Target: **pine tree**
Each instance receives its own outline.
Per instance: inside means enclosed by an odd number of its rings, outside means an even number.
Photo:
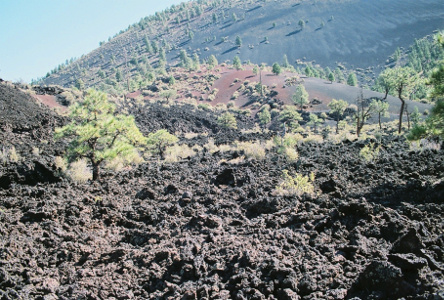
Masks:
[[[236,129],[237,127],[237,123],[236,119],[232,113],[228,112],[227,112],[223,114],[217,119],[217,122],[221,127],[229,129]]]
[[[356,73],[350,73],[347,80],[347,84],[351,86],[357,86],[357,78],[355,74]]]
[[[157,153],[163,159],[167,147],[172,144],[176,143],[179,139],[177,137],[171,134],[165,129],[162,129],[150,134],[149,133],[147,140],[147,144],[151,146],[153,152]]]
[[[281,121],[282,122],[284,126],[288,126],[290,130],[293,130],[299,127],[300,125],[298,121],[302,120],[302,118],[300,114],[296,109],[294,106],[285,106],[284,110],[282,110],[279,117],[279,121]]]
[[[305,27],[305,21],[301,19],[300,19],[298,23],[299,27],[300,25],[300,30],[303,30]]]
[[[309,95],[302,84],[299,84],[296,89],[296,92],[292,95],[292,99],[295,104],[298,105],[299,105],[301,111],[303,110],[303,106],[306,104],[308,104],[308,101]]]
[[[405,101],[404,97],[410,94],[410,91],[416,79],[415,72],[411,67],[398,67],[392,70],[392,78],[393,88],[397,93],[398,97],[401,102],[401,106],[399,116],[399,121],[398,132],[400,135],[402,128],[402,120],[405,107]]]
[[[146,139],[140,132],[135,123],[133,116],[128,116],[115,114],[116,106],[109,102],[105,93],[89,89],[84,100],[73,105],[70,110],[71,123],[61,128],[57,128],[55,136],[57,139],[64,138],[71,138],[67,151],[67,158],[70,163],[80,158],[84,158],[88,160],[92,167],[93,171],[93,180],[100,179],[100,168],[103,163],[109,162],[118,157],[122,157],[127,163],[131,163],[134,159],[137,150],[136,145],[145,145]]]
[[[240,48],[242,45],[242,40],[240,36],[236,36],[236,38],[235,42],[236,46]]]
[[[287,68],[290,66],[288,59],[286,54],[284,54],[283,58],[283,62],[282,67]]]
[[[272,72],[276,75],[277,75],[281,74],[282,70],[280,65],[279,64],[275,62],[272,67]]]
[[[260,121],[261,125],[265,125],[269,123],[271,120],[271,116],[270,112],[268,108],[264,108],[263,110],[258,113],[258,117]]]
[[[208,59],[207,63],[209,68],[209,69],[213,69],[214,67],[218,65],[218,62],[215,56],[213,55],[211,55]]]
[[[241,70],[242,68],[242,66],[240,58],[237,56],[235,56],[233,60],[233,67],[237,69],[237,70]]]
[[[334,80],[335,82],[335,77],[333,73],[331,71],[328,75],[328,80],[332,83]]]
[[[330,109],[330,114],[334,116],[336,120],[336,133],[339,133],[339,122],[341,118],[342,118],[345,111],[348,106],[348,103],[345,101],[341,99],[341,100],[332,99],[332,100],[328,105]]]
[[[378,88],[382,89],[382,90],[385,94],[384,98],[383,99],[385,100],[390,92],[393,90],[394,86],[394,81],[393,79],[394,73],[393,69],[389,68],[388,68],[382,72],[378,77],[376,81],[376,84]]]
[[[378,100],[373,100],[371,104],[373,106],[375,111],[378,115],[378,122],[380,129],[382,129],[382,125],[381,120],[382,117],[387,117],[389,116],[388,112],[389,104],[390,103]]]

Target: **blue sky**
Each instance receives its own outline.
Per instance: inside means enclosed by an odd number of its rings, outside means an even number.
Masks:
[[[17,81],[21,80],[28,82],[44,75],[58,65],[73,57],[79,57],[98,47],[100,41],[105,41],[129,25],[138,22],[141,18],[155,13],[171,6],[186,1],[182,0],[0,0],[0,78],[11,81]]]

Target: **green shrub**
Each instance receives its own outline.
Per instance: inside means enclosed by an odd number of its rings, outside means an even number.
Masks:
[[[223,114],[216,120],[221,127],[235,129],[237,128],[237,123],[236,119],[232,113],[227,112]]]
[[[314,184],[313,186],[314,178],[314,173],[311,173],[310,176],[305,176],[301,174],[296,173],[294,177],[289,174],[288,170],[283,170],[283,180],[279,186],[275,190],[276,194],[283,196],[301,196],[305,194],[309,194],[310,195],[314,194]]]
[[[373,161],[379,156],[381,146],[375,146],[375,143],[370,143],[360,150],[359,156],[364,160],[368,162]]]

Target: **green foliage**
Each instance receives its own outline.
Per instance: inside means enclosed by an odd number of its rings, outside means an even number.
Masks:
[[[424,77],[429,78],[434,69],[438,67],[444,59],[444,47],[441,47],[439,41],[439,34],[435,37],[435,41],[427,37],[422,39],[416,40],[414,44],[410,48],[409,54],[407,57],[407,66],[411,67],[418,73],[423,73]]]
[[[310,114],[309,117],[310,121],[306,125],[313,126],[314,130],[317,131],[317,127],[324,122],[324,120],[320,118],[315,114]]]
[[[88,160],[93,169],[93,180],[98,179],[101,164],[112,160],[119,156],[127,158],[129,164],[137,149],[136,146],[145,144],[146,139],[139,131],[132,116],[115,115],[115,105],[109,102],[105,93],[89,89],[84,101],[75,103],[70,109],[71,123],[61,128],[57,128],[55,138],[70,138],[70,142],[67,151],[67,159],[71,162],[84,158]]]
[[[265,125],[269,123],[271,120],[271,116],[270,112],[268,108],[266,108],[264,109],[258,113],[258,115],[260,122],[261,125]]]
[[[305,27],[305,21],[301,19],[300,19],[298,23],[298,25],[299,25],[301,30],[303,30]]]
[[[232,13],[232,20],[233,22],[237,22],[238,19],[236,14],[234,13]]]
[[[227,112],[223,114],[216,120],[221,127],[231,129],[236,129],[237,127],[237,122],[235,117],[232,113],[228,112]]]
[[[357,86],[357,78],[355,73],[350,73],[347,80],[347,84],[351,86]]]
[[[175,99],[177,95],[177,91],[172,89],[168,89],[170,90],[165,90],[160,93],[160,97],[167,100],[168,102],[171,98],[173,100]]]
[[[338,68],[336,68],[334,72],[336,78],[339,83],[344,83],[345,81],[345,79],[342,71]]]
[[[259,73],[259,69],[257,65],[254,65],[253,69],[252,70],[253,74],[256,75]]]
[[[410,115],[411,122],[412,122],[414,126],[420,125],[419,124],[419,123],[421,119],[421,114],[420,114],[417,106],[416,105],[413,111]]]
[[[214,67],[218,65],[218,62],[215,56],[213,55],[211,55],[208,59],[207,63],[209,68],[209,69],[213,69]]]
[[[417,78],[415,72],[412,68],[408,67],[397,67],[392,70],[391,73],[392,76],[390,80],[391,80],[393,88],[397,93],[398,97],[402,103],[400,108],[399,121],[398,133],[401,133],[402,127],[402,119],[404,111],[405,103],[404,97],[408,97],[412,89]]]
[[[277,63],[275,62],[272,67],[272,71],[275,75],[279,75],[282,71],[281,66]]]
[[[412,140],[416,140],[422,138],[435,137],[439,137],[444,139],[444,61],[441,61],[441,64],[437,70],[431,75],[430,82],[433,86],[433,90],[431,96],[436,98],[437,101],[430,114],[426,120],[424,124],[418,124],[414,126],[412,130],[408,136],[408,139]],[[436,37],[438,43],[444,50],[444,35],[441,31]]]
[[[286,54],[284,54],[283,58],[283,62],[282,67],[287,68],[291,67],[290,66],[290,62],[289,64],[288,58]]]
[[[305,70],[304,71],[305,75],[308,77],[313,77],[314,75],[312,68],[310,66],[306,66]]]
[[[408,136],[408,140],[417,140],[423,138],[439,137],[444,139],[444,100],[440,98],[436,103],[434,107],[433,107],[429,116],[425,121],[425,123],[414,126]]]
[[[235,56],[233,60],[233,67],[237,69],[237,70],[241,70],[242,68],[242,66],[240,58],[237,56]]]
[[[302,118],[300,114],[294,106],[286,106],[282,112],[281,112],[279,117],[279,121],[286,124],[289,127],[290,131],[294,130],[300,126],[298,121],[302,120]]]
[[[444,63],[443,63],[435,70],[433,72],[430,77],[429,82],[429,84],[433,86],[433,89],[430,96],[435,99],[439,99],[444,97]]]
[[[332,100],[328,105],[331,111],[330,110],[330,114],[334,116],[336,120],[336,133],[340,132],[339,131],[339,122],[341,118],[342,118],[345,111],[348,106],[348,103],[345,101],[341,99],[340,100],[332,99]]]
[[[388,111],[389,105],[389,103],[384,101],[374,99],[373,101],[372,99],[371,107],[372,105],[374,110],[378,115],[379,125],[380,129],[382,129],[381,118],[384,117],[388,117],[389,115]]]
[[[376,81],[376,84],[374,88],[375,90],[386,93],[385,94],[384,99],[386,99],[388,94],[392,91],[394,87],[393,76],[394,72],[392,68],[388,68],[381,72]]]
[[[334,80],[335,82],[335,77],[333,73],[331,71],[328,75],[328,80],[332,83]]]
[[[376,146],[375,143],[370,143],[362,148],[360,151],[359,156],[364,160],[368,162],[373,161],[379,156],[381,146]]]
[[[154,153],[156,153],[162,157],[160,158],[164,158],[165,151],[167,147],[172,145],[176,143],[179,139],[177,137],[171,134],[165,129],[162,129],[155,132],[149,134],[147,140],[147,144],[150,145],[151,149]]]
[[[123,81],[123,76],[120,69],[117,69],[116,72],[116,74],[115,74],[117,82],[119,82]]]
[[[192,68],[195,70],[199,70],[200,68],[200,59],[198,54],[196,53],[193,54]]]
[[[186,51],[187,50],[182,49],[181,51],[180,49],[180,55],[179,53],[180,61],[180,65],[182,68],[191,69],[192,67],[192,61],[189,57]]]
[[[308,99],[309,97],[309,95],[302,84],[301,84],[297,86],[296,91],[292,96],[292,99],[294,103],[300,107],[300,110],[303,110],[303,107],[304,105],[309,103]]]
[[[169,86],[174,86],[176,82],[175,78],[173,78],[175,77],[171,75],[168,80],[168,81]]]
[[[281,184],[275,190],[277,194],[285,196],[301,196],[305,194],[309,194],[310,195],[314,194],[314,184],[313,186],[314,178],[314,173],[311,173],[309,177],[298,173],[297,172],[293,178],[289,173],[288,170],[283,170],[283,180]]]
[[[82,79],[77,79],[75,87],[79,90],[81,91],[84,90],[85,86],[85,85]]]
[[[242,40],[240,36],[236,36],[236,38],[235,43],[237,47],[241,47],[242,45]]]

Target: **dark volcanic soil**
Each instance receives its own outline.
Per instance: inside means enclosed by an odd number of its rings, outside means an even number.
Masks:
[[[9,185],[0,185],[0,295],[0,299],[399,299],[444,299],[444,243],[442,215],[444,211],[444,151],[409,152],[403,138],[388,138],[382,142],[383,151],[376,161],[367,164],[358,157],[359,150],[370,141],[346,142],[339,144],[304,144],[298,147],[300,160],[292,163],[272,152],[262,161],[246,160],[234,166],[219,161],[241,155],[238,153],[210,153],[204,151],[195,157],[178,163],[164,164],[150,163],[119,173],[106,173],[100,182],[75,184],[57,176],[51,160],[62,147],[58,143],[46,148],[38,160],[53,180],[44,180],[44,176],[28,182],[22,175],[23,167],[37,160],[27,151],[28,143],[42,144],[24,132],[14,130],[17,123],[9,122],[8,143],[4,140],[6,119],[2,119],[2,145],[15,145],[23,157],[18,163],[8,162],[0,165],[0,179],[13,178]],[[315,196],[293,197],[275,196],[274,190],[284,169],[304,174],[315,173]],[[160,107],[153,106],[148,115],[156,127],[166,120]],[[14,97],[0,100],[4,103],[20,97],[21,93],[1,86]],[[171,110],[169,117],[193,116],[191,110],[182,113]],[[44,120],[56,120],[55,115],[42,113]],[[181,126],[190,126],[185,132],[192,132],[191,125],[181,120]],[[13,121],[22,118],[11,111]],[[234,139],[241,133],[233,130]],[[135,118],[141,118],[147,112],[142,112]]]

